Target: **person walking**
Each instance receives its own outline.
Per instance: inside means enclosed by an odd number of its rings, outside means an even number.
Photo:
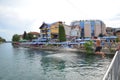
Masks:
[[[102,47],[101,44],[101,40],[96,37],[94,37],[95,41],[95,47],[96,45],[95,54],[101,54],[103,59],[105,56],[104,52],[101,52]]]

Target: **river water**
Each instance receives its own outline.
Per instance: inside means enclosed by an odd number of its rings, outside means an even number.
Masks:
[[[105,73],[113,57],[113,55],[107,55],[105,56],[107,57],[103,58],[99,55],[86,55],[82,53],[75,53],[66,51],[42,51],[33,49],[25,48],[17,48],[13,47],[10,43],[3,43],[5,44],[0,44],[0,80],[102,80],[103,76]]]

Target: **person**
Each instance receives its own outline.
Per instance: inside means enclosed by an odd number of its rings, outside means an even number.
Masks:
[[[120,42],[119,40],[116,51],[119,51],[120,49]]]
[[[102,56],[103,59],[105,56],[106,55],[102,52],[101,51],[102,47],[101,44],[101,40],[96,37],[94,37],[96,44],[95,42],[96,49],[95,50],[95,54],[101,54]]]

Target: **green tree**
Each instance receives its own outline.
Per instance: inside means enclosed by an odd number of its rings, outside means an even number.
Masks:
[[[18,34],[14,34],[12,38],[12,42],[13,40],[15,42],[20,40],[20,36]]]
[[[66,41],[66,36],[64,27],[61,23],[59,26],[59,41],[61,42]]]
[[[1,37],[0,38],[0,42],[5,42],[6,40]]]
[[[27,35],[26,31],[24,31],[23,38],[23,39],[28,40],[29,38],[28,37],[28,33]]]
[[[28,40],[30,40],[34,39],[33,34],[29,33],[27,34],[28,36]]]

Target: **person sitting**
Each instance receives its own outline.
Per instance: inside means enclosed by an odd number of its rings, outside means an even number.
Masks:
[[[95,53],[96,54],[101,54],[103,59],[105,57],[105,54],[102,52],[101,51],[102,47],[101,44],[101,40],[96,37],[94,37],[95,41],[96,41],[95,46],[96,46]]]

